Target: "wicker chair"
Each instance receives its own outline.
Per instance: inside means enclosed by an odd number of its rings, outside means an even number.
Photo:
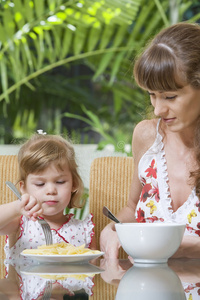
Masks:
[[[130,186],[132,179],[134,166],[133,163],[133,158],[129,157],[102,157],[100,158],[96,158],[92,163],[90,171],[89,205],[90,212],[93,214],[93,221],[95,225],[95,232],[97,243],[97,249],[99,249],[99,240],[101,230],[111,221],[106,217],[102,213],[103,206],[107,206],[115,215],[122,207],[126,205],[129,194]],[[110,299],[114,299],[116,294],[117,288],[116,286],[110,285],[103,281],[100,275],[96,275],[94,279],[94,294],[91,300]],[[120,248],[119,259],[127,258],[127,254]]]
[[[4,204],[16,200],[16,197],[12,192],[6,185],[5,182],[8,180],[14,182],[12,183],[16,183],[18,178],[18,167],[17,156],[15,155],[0,155],[0,194],[1,192],[0,199],[0,204]],[[1,260],[5,259],[4,249],[5,243],[5,236],[0,236],[0,258]],[[5,272],[3,264],[1,264],[0,275],[2,279],[5,275],[4,271]]]

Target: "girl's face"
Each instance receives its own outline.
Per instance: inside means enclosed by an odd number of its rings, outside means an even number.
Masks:
[[[147,91],[149,92],[152,105],[154,108],[154,114],[157,116],[162,118],[162,120],[170,130],[176,132],[188,128],[194,129],[196,125],[196,122],[200,115],[200,89],[195,89],[188,85],[177,91],[168,91],[164,92],[154,91]]]
[[[67,164],[63,166],[63,171],[57,168],[53,162],[45,170],[35,174],[29,174],[26,180],[26,184],[21,183],[21,189],[22,193],[27,193],[31,195],[35,198],[42,203],[43,212],[43,216],[52,216],[62,214],[64,209],[69,203],[71,198],[71,194],[73,191],[73,184],[72,175]]]

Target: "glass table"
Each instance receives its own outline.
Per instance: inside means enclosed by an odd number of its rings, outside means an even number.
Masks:
[[[7,265],[7,274],[1,274],[0,285],[0,300],[14,299],[31,300],[35,299],[40,300],[48,300],[72,299],[81,300],[85,299],[94,300],[124,300],[128,299],[141,300],[155,300],[159,299],[166,300],[193,300],[200,299],[200,260],[192,259],[170,259],[167,264],[134,264],[133,266],[129,260],[107,260],[101,258],[89,263],[83,264],[41,264],[40,263]],[[1,270],[4,270],[4,265],[1,261]]]

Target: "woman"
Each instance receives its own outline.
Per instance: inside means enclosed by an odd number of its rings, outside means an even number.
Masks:
[[[185,234],[181,245],[174,257],[200,258],[200,252],[200,126],[200,26],[196,24],[178,23],[163,30],[156,36],[136,61],[134,69],[135,80],[142,89],[146,90],[149,94],[154,113],[157,118],[140,122],[134,129],[132,143],[132,150],[135,168],[128,203],[117,216],[122,222],[161,222],[174,221],[178,223],[186,223]],[[113,223],[109,223],[102,232],[100,239],[101,249],[110,257],[117,257],[120,245]]]

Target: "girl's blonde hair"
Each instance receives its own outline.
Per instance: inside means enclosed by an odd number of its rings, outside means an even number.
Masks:
[[[175,91],[187,85],[191,85],[195,89],[200,89],[200,26],[196,23],[192,24],[181,22],[164,29],[154,38],[143,52],[137,59],[134,66],[134,77],[138,85],[145,90],[156,91]],[[194,179],[196,188],[196,194],[200,199],[200,115],[197,124],[194,144],[196,151],[196,158],[199,168],[190,174]]]
[[[34,134],[29,140],[24,143],[20,149],[18,154],[19,172],[19,181],[23,181],[26,185],[26,179],[29,173],[30,174],[38,173],[44,170],[48,167],[50,163],[54,163],[57,168],[63,171],[63,166],[67,163],[70,171],[72,175],[73,185],[75,191],[72,195],[70,202],[68,205],[69,208],[76,207],[80,208],[84,205],[81,202],[81,197],[83,193],[84,188],[82,180],[78,172],[78,167],[75,158],[75,152],[73,147],[71,143],[62,137],[57,135],[48,135]]]

